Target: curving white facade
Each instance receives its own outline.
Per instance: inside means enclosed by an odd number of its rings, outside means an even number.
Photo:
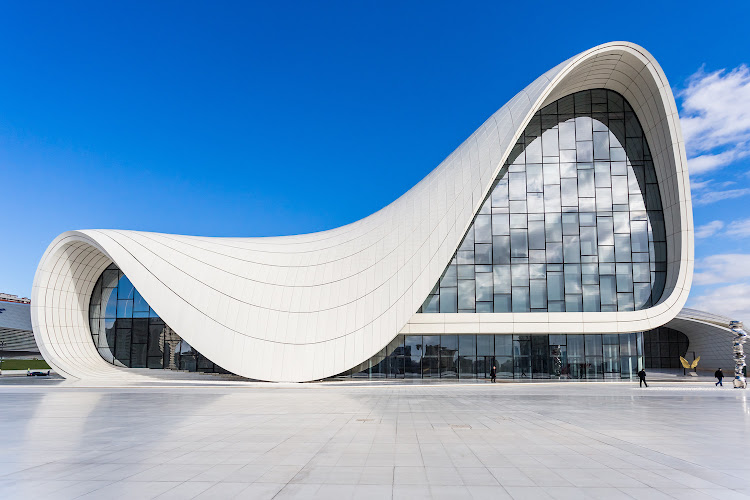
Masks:
[[[730,328],[731,319],[720,315],[688,308],[684,308],[675,318],[665,325],[686,335],[689,340],[689,350],[702,357],[696,370],[713,372],[719,368],[723,368],[730,378],[734,365],[732,346],[734,336]]]
[[[269,238],[211,238],[116,230],[85,230],[62,233],[50,244],[37,269],[32,292],[32,320],[35,337],[44,358],[64,377],[97,378],[136,376],[103,360],[92,343],[88,312],[92,289],[104,269],[115,263],[165,322],[202,354],[231,372],[254,379],[273,381],[309,381],[336,375],[365,362],[400,333],[572,333],[645,331],[668,323],[681,310],[687,298],[693,271],[693,224],[686,156],[674,98],[661,67],[645,49],[627,42],[611,42],[572,57],[541,76],[502,107],[422,181],[385,208],[355,223],[321,233]],[[585,312],[438,314],[415,314],[449,263],[520,134],[536,111],[564,96],[586,89],[610,89],[622,95],[632,105],[650,146],[662,201],[667,241],[667,272],[665,289],[658,302],[648,309],[623,312]]]

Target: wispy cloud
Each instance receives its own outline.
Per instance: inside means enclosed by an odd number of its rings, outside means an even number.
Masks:
[[[736,319],[750,322],[750,266],[750,254],[723,254],[710,256],[696,261],[696,271],[694,275],[694,284],[700,286],[706,286],[706,288],[700,287],[698,293],[692,292],[687,306],[698,309],[720,314]],[[731,223],[727,228],[732,228]]]
[[[690,158],[688,162],[690,172],[695,175],[702,174],[725,166],[750,155],[750,147],[745,144],[738,144],[729,150],[714,154],[703,154]]]
[[[691,296],[688,306],[703,310],[724,315],[734,319],[750,322],[750,302],[747,297],[750,297],[750,283],[738,283],[715,288],[700,295]]]
[[[750,237],[750,218],[739,219],[726,223],[720,220],[715,220],[703,225],[696,226],[694,232],[695,239],[703,239],[716,236],[735,238],[746,238]]]
[[[694,233],[695,238],[707,238],[714,235],[724,227],[724,222],[717,220],[715,220],[704,225],[696,227]]]
[[[728,236],[741,238],[750,237],[750,218],[745,218],[747,219],[742,219],[731,222],[727,227],[725,234]]]
[[[707,205],[713,203],[724,200],[738,198],[750,194],[750,188],[740,188],[738,189],[723,190],[713,191],[709,191],[694,193],[692,199],[695,206]]]
[[[696,260],[696,269],[693,280],[696,285],[712,285],[739,282],[750,278],[750,254],[719,254]],[[745,300],[749,300],[746,295]]]
[[[681,122],[688,150],[689,166],[692,174],[701,174],[718,169],[738,160],[750,156],[750,68],[744,64],[730,71],[724,69],[708,73],[701,69],[689,79],[687,87],[678,94],[682,101]]]

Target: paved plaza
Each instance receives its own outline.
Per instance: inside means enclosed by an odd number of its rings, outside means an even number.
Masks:
[[[331,383],[298,385],[230,383],[211,385],[155,385],[147,387],[86,387],[58,380],[26,380],[22,378],[0,380],[2,415],[0,430],[0,490],[2,498],[59,499],[88,498],[208,498],[445,499],[633,498],[726,499],[750,497],[750,391],[715,388],[712,382],[653,382],[648,389],[639,389],[636,383],[531,383],[417,384]]]

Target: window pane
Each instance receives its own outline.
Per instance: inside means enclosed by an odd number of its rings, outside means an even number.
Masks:
[[[474,223],[474,227],[475,243],[492,243],[491,221],[492,215],[477,215]]]
[[[529,288],[523,287],[516,287],[514,286],[512,290],[512,312],[529,312]]]
[[[459,345],[459,356],[476,356],[476,335],[458,335]]]
[[[527,231],[524,229],[511,229],[511,257],[528,257],[528,250]]]
[[[476,273],[476,301],[493,301],[493,273]]]
[[[457,288],[440,288],[440,313],[453,313],[457,312]]]
[[[458,310],[473,310],[475,307],[475,280],[458,280]]]
[[[546,282],[543,280],[530,280],[530,309],[546,309],[547,301]]]
[[[511,270],[509,265],[497,265],[493,267],[493,283],[494,293],[510,293],[511,289]]]
[[[501,295],[494,295],[494,313],[510,312],[512,311],[511,302],[511,294],[506,295],[505,294]]]
[[[475,245],[474,262],[476,264],[492,264],[492,244],[479,243]]]

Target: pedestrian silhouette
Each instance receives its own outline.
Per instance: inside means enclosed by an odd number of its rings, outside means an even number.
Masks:
[[[640,380],[639,387],[643,387],[644,384],[647,388],[649,386],[646,382],[646,373],[644,369],[641,369],[637,374]]]
[[[496,382],[496,367],[497,366],[493,365],[490,372],[491,380],[492,384]]]
[[[715,373],[714,377],[718,380],[715,386],[722,386],[723,388],[722,380],[724,377],[724,375],[721,368],[719,368]]]

